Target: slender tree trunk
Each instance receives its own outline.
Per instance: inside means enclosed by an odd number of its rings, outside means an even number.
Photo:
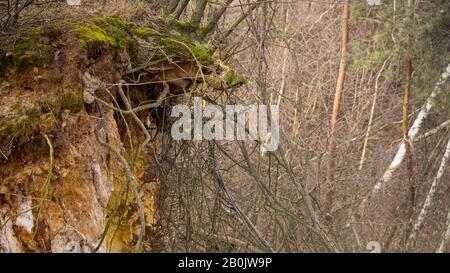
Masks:
[[[199,26],[203,17],[206,6],[208,1],[206,0],[196,0],[196,4],[193,11],[190,21],[194,26]]]
[[[226,0],[221,7],[216,9],[211,17],[209,21],[203,29],[201,35],[204,38],[209,34],[213,32],[215,29],[220,19],[223,15],[228,7],[228,5],[232,3],[234,1],[232,0]]]
[[[336,140],[337,128],[339,117],[340,107],[344,89],[346,66],[346,62],[345,58],[347,53],[349,34],[349,17],[350,9],[349,5],[350,1],[346,1],[344,4],[343,9],[342,36],[341,41],[341,53],[338,77],[336,88],[332,115],[331,122],[331,129],[329,151],[328,179],[329,183],[333,183],[334,178],[333,177],[335,167],[336,151]],[[333,203],[334,186],[330,184],[331,188],[326,200],[328,208],[331,208]]]
[[[181,0],[171,0],[167,3],[169,4],[164,8],[164,13],[167,17],[168,16],[172,13],[174,12],[178,5],[180,1]]]
[[[243,21],[261,4],[261,0],[259,0],[251,5],[247,10],[247,11],[241,14],[239,18],[235,20],[235,21],[223,34],[218,36],[216,39],[218,41],[222,41],[226,39],[240,24]]]
[[[183,12],[186,8],[190,1],[191,0],[180,0],[180,2],[174,11],[167,17],[166,24],[167,25],[169,26],[172,25],[173,21],[179,18]]]
[[[281,77],[282,77],[277,101],[277,105],[279,106],[285,90],[286,80],[286,73],[288,57],[288,46],[286,42],[286,46],[283,50],[283,60]],[[288,21],[289,15],[289,6],[285,6],[284,17],[284,28],[283,33],[286,39],[288,29],[289,19]]]
[[[413,176],[413,165],[411,151],[411,145],[408,133],[409,126],[408,124],[409,112],[409,108],[411,92],[411,85],[413,69],[411,59],[407,58],[406,62],[407,70],[407,75],[404,93],[403,104],[402,126],[403,136],[403,141],[405,148],[405,155],[407,163],[407,177],[409,188],[409,206],[408,219],[412,221],[412,215],[413,217],[415,202],[415,186]],[[409,230],[411,230],[412,223],[410,222]]]
[[[371,110],[369,118],[368,125],[366,133],[364,140],[363,148],[362,152],[359,166],[358,170],[362,170],[365,159],[366,152],[372,124],[375,111],[375,108],[378,95],[378,82],[382,72],[383,71],[388,60],[385,60],[385,61],[382,66],[376,77],[375,82],[375,89],[373,97],[373,101],[372,103]]]

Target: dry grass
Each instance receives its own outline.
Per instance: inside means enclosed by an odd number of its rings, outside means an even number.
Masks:
[[[104,1],[109,3],[105,4],[100,1],[94,1],[93,7],[96,11],[96,12],[106,16],[119,16],[129,21],[141,15],[151,9],[146,9],[149,4],[143,1],[139,0],[109,0],[111,1]]]
[[[43,22],[50,22],[54,20],[63,20],[68,18],[75,19],[79,18],[80,19],[92,16],[119,16],[128,21],[142,20],[143,18],[153,16],[152,11],[155,10],[152,6],[153,4],[139,0],[110,0],[96,1],[90,0],[88,1],[83,1],[81,6],[70,6],[65,3],[65,1],[36,4],[32,5],[21,13],[18,24],[23,26],[38,25]]]

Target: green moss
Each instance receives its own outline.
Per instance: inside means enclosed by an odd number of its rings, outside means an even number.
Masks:
[[[196,31],[198,27],[198,25],[196,25],[190,22],[176,19],[176,20],[173,21],[173,25],[174,29],[180,32],[183,32],[188,33]]]
[[[49,126],[43,126],[42,121],[46,115],[51,114],[52,117],[56,117],[65,111],[78,112],[84,107],[83,95],[83,91],[81,87],[69,86],[61,90],[55,92],[55,96],[49,97],[48,100],[39,102],[34,106],[25,110],[20,99],[16,101],[10,109],[11,114],[9,118],[4,118],[0,120],[0,145],[13,141],[14,145],[20,144],[28,141],[31,137],[40,133],[42,128],[49,128]]]
[[[176,58],[181,58],[192,61],[198,62],[202,65],[210,64],[213,60],[208,48],[201,44],[195,42],[190,36],[181,34],[179,35],[168,34],[160,39],[160,44],[165,51],[170,55],[178,56]]]
[[[196,58],[201,64],[208,64],[212,62],[212,57],[207,49],[197,45],[193,45],[195,46],[191,47],[191,50],[193,54]]]
[[[210,34],[212,30],[211,28],[206,28],[206,27],[204,28],[199,28],[198,33],[199,37],[201,38],[199,39],[205,40],[208,36],[208,34]]]
[[[25,141],[30,137],[38,132],[39,128],[39,124],[38,119],[36,113],[38,113],[40,109],[35,109],[31,108],[26,114],[0,122],[0,141],[5,138],[10,139],[14,139],[16,143],[21,143]]]
[[[118,46],[113,38],[109,36],[105,30],[97,26],[98,25],[90,24],[92,25],[82,26],[78,26],[75,28],[76,32],[80,35],[80,44],[83,48],[84,47],[89,43],[93,43],[98,42],[110,44],[114,46]]]
[[[31,30],[22,37],[15,45],[13,50],[12,59],[14,64],[20,69],[24,67],[29,64],[37,65],[41,65],[47,62],[49,58],[51,51],[51,47],[47,44],[49,39],[43,34],[41,29],[37,28]]]
[[[130,24],[119,17],[100,16],[102,17],[95,17],[90,19],[91,23],[87,24],[83,24],[75,26],[75,31],[79,34],[80,38],[80,45],[83,47],[90,43],[104,43],[109,44],[117,48],[130,47],[134,47],[137,43],[130,32]]]
[[[26,52],[27,50],[32,49],[35,47],[44,47],[46,46],[42,44],[41,39],[42,34],[41,30],[37,29],[31,29],[24,37],[24,38],[17,43],[14,48],[14,52],[17,54],[22,54]]]
[[[235,71],[230,69],[225,74],[225,79],[226,83],[228,86],[232,86],[241,84],[245,84],[248,82],[248,78],[246,76],[237,74]]]
[[[51,112],[56,116],[63,112],[65,110],[69,110],[72,112],[78,112],[83,109],[84,104],[83,91],[81,87],[72,86],[68,86],[56,91],[53,99],[46,101],[41,102],[42,110],[43,113],[47,113]]]
[[[24,52],[26,50],[30,48],[32,44],[29,40],[24,40],[26,41],[22,41],[15,45],[14,52],[18,54],[20,54]]]
[[[26,116],[26,117],[20,120],[16,123],[11,123],[11,127],[9,128],[13,130],[12,132],[20,141],[24,141],[24,138],[27,138],[33,135],[38,129],[38,124],[37,119],[33,116]]]
[[[136,27],[132,30],[135,35],[141,38],[146,38],[150,36],[158,36],[162,34],[156,30],[152,29],[153,28],[143,27]]]
[[[206,81],[210,87],[214,88],[215,89],[221,89],[222,87],[222,80],[216,75],[207,75],[206,77]]]
[[[46,44],[45,43],[45,37],[40,29],[32,29],[20,40],[16,44],[14,48],[14,51],[15,55],[21,55],[26,53],[31,50],[34,51],[49,51],[50,47]]]
[[[113,17],[103,16],[101,17],[95,17],[90,19],[88,24],[82,24],[75,26],[75,30],[80,37],[80,43],[83,48],[91,43],[105,43],[117,48],[121,48],[126,47],[130,49],[135,49],[138,44],[134,37],[147,38],[151,36],[156,36],[155,42],[165,51],[166,55],[171,55],[183,60],[196,61],[203,65],[211,63],[213,60],[208,48],[201,44],[196,42],[184,31],[189,28],[188,23],[182,21],[178,21],[173,24],[183,27],[183,33],[172,33],[162,30],[157,30],[147,27],[135,27],[130,24],[119,17]]]
[[[129,23],[124,20],[123,18],[116,16],[100,16],[98,17],[94,17],[90,19],[91,21],[97,23],[95,24],[100,24],[105,23],[109,25],[114,26],[120,29],[124,29],[129,27]]]
[[[227,84],[233,82],[235,78],[235,72],[232,70],[228,70],[225,75],[226,81]]]
[[[74,87],[67,87],[60,93],[57,99],[57,104],[59,104],[62,109],[68,109],[72,111],[72,112],[76,112],[80,111],[83,107],[84,103],[83,95],[83,91],[81,87],[80,88]]]

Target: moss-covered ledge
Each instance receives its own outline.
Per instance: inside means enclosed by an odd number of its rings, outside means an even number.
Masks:
[[[151,55],[152,61],[171,61],[191,63],[201,68],[205,66],[212,67],[212,74],[206,76],[206,83],[213,89],[222,89],[245,83],[247,79],[229,68],[214,69],[220,66],[220,61],[215,59],[209,46],[192,38],[188,33],[163,28],[153,28],[129,22],[120,17],[100,16],[76,21],[68,19],[54,22],[50,25],[44,25],[30,28],[26,30],[20,30],[21,36],[16,39],[3,43],[0,52],[0,86],[3,80],[14,86],[17,101],[8,101],[2,97],[0,113],[0,145],[4,146],[12,142],[19,144],[28,141],[38,134],[46,133],[54,129],[61,114],[66,111],[79,112],[84,108],[82,79],[76,74],[83,75],[82,66],[72,65],[71,72],[74,76],[61,75],[59,80],[46,78],[51,74],[59,73],[66,70],[67,63],[55,63],[60,55],[72,56],[71,63],[80,61],[84,58],[89,59],[89,52],[94,52],[98,55],[114,52],[127,52],[133,65],[144,63],[144,59]],[[27,87],[38,92],[39,96],[31,98],[27,97],[26,103],[22,103],[21,98],[27,91]],[[56,123],[47,124],[43,133],[43,126],[42,115],[47,122],[52,116]],[[56,65],[63,66],[58,69],[52,70]]]

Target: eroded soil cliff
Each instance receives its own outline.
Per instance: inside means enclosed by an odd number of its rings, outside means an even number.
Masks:
[[[108,103],[114,99],[116,90],[113,84],[120,81],[125,70],[130,63],[130,52],[136,53],[137,41],[128,24],[119,18],[100,17],[90,19],[83,23],[64,21],[21,31],[24,35],[11,37],[4,45],[1,54],[0,113],[0,252],[26,252],[30,251],[81,252],[106,251],[107,240],[102,240],[111,206],[111,194],[124,180],[123,166],[107,147],[100,144],[95,133],[100,117],[93,100],[93,96],[101,98]],[[101,139],[123,153],[124,149],[121,138],[121,133],[112,109],[104,108],[105,125],[98,130]],[[152,203],[146,205],[148,214],[152,213]],[[122,251],[120,244],[112,250]]]

